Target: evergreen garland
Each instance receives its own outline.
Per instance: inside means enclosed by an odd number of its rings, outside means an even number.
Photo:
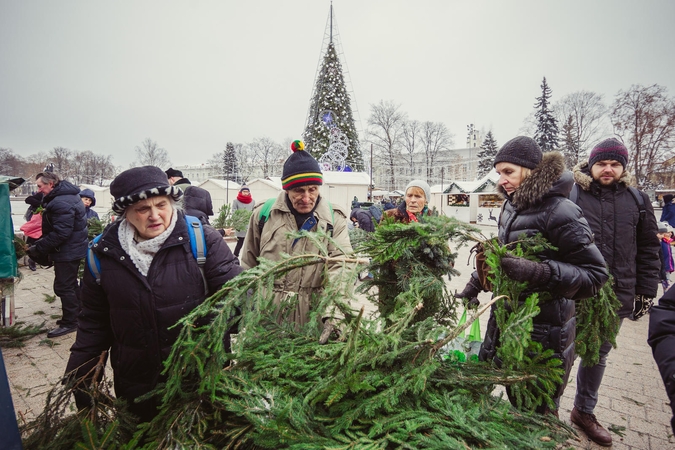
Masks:
[[[546,249],[552,248],[540,233],[532,237],[520,236],[518,241],[501,246],[495,238],[483,241],[486,263],[490,268],[490,278],[493,288],[493,294],[500,300],[495,303],[494,314],[500,334],[497,355],[503,368],[515,370],[522,369],[523,365],[540,365],[548,368],[550,372],[549,377],[538,379],[527,379],[514,384],[510,389],[519,409],[533,410],[544,402],[554,410],[555,406],[550,396],[562,381],[563,371],[559,367],[562,361],[552,357],[554,352],[549,349],[544,351],[541,344],[530,339],[533,328],[532,319],[540,313],[538,303],[552,299],[549,292],[532,292],[523,299],[523,294],[527,291],[528,283],[515,281],[506,276],[501,267],[501,259],[508,254],[511,256],[537,260],[536,256]]]
[[[603,286],[596,296],[577,302],[576,307],[577,321],[575,347],[576,354],[581,358],[583,366],[589,367],[595,365],[599,362],[599,354],[600,348],[605,342],[609,341],[613,347],[617,347],[616,338],[620,328],[620,319],[617,312],[622,306],[614,291],[614,280],[611,274],[609,279]]]

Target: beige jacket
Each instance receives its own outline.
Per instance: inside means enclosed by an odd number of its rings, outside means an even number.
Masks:
[[[286,237],[287,233],[297,231],[296,221],[285,201],[287,191],[282,191],[277,198],[264,225],[261,236],[259,229],[260,209],[264,202],[256,206],[250,220],[241,255],[241,264],[245,269],[256,266],[258,256],[275,261],[280,260],[283,253],[290,255],[318,254],[319,250],[307,239],[300,239],[293,247],[293,240]],[[291,320],[301,325],[308,322],[312,301],[312,294],[318,294],[323,290],[325,265],[319,264],[295,269],[275,281],[274,286],[276,302],[280,303],[282,299],[298,293],[298,299],[295,311],[290,313]],[[333,228],[333,239],[343,247],[346,252],[351,253],[352,249],[349,238],[345,211],[337,205],[332,205],[333,214],[326,200],[321,200],[315,212],[319,227],[325,231],[330,223]],[[343,269],[341,264],[333,264],[328,270],[328,276],[338,275]],[[344,253],[333,245],[328,245],[329,256],[340,256]]]

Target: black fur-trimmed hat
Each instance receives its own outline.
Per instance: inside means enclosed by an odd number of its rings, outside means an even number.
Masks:
[[[117,176],[110,185],[110,192],[114,199],[112,209],[118,214],[123,214],[126,208],[132,204],[151,197],[166,195],[171,197],[177,201],[183,196],[183,192],[180,188],[170,185],[166,174],[159,168],[155,166],[144,166],[126,170]]]
[[[500,162],[507,162],[531,169],[537,167],[541,161],[543,153],[540,147],[534,139],[524,136],[517,136],[504,144],[498,152],[493,163],[493,167]]]

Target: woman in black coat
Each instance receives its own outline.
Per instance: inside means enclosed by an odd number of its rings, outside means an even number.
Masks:
[[[494,166],[500,175],[498,190],[506,199],[499,221],[499,243],[507,244],[517,241],[522,234],[529,237],[540,233],[556,250],[547,250],[538,255],[540,262],[514,257],[502,258],[502,269],[512,280],[528,282],[528,289],[521,299],[533,292],[547,292],[554,298],[539,304],[540,312],[533,320],[532,340],[542,343],[544,350],[552,348],[555,357],[561,359],[564,371],[563,382],[551,395],[557,407],[559,399],[562,395],[574,361],[575,317],[575,301],[594,296],[607,280],[608,275],[602,255],[593,242],[593,235],[579,208],[567,198],[573,184],[572,173],[566,171],[562,155],[556,151],[543,155],[537,143],[529,137],[516,137],[505,144],[495,157]],[[481,360],[494,360],[499,346],[499,333],[493,307],[479,356]],[[459,298],[475,298],[483,288],[475,272]],[[545,405],[539,405],[537,412],[553,412]]]
[[[74,371],[76,377],[86,376],[104,351],[109,350],[116,395],[127,400],[131,411],[143,421],[150,421],[156,414],[156,403],[153,398],[136,404],[136,398],[151,391],[163,379],[160,372],[181,329],[171,327],[242,270],[219,233],[207,225],[203,226],[207,250],[203,274],[192,252],[188,229],[183,212],[176,208],[183,191],[168,184],[167,176],[158,167],[146,166],[126,170],[111,183],[111,194],[116,198],[113,208],[121,217],[106,228],[100,239],[92,248],[100,263],[100,285],[89,269],[85,268],[82,291],[82,310],[79,317],[76,340],[72,348],[66,372]],[[89,403],[86,395],[76,394],[77,407],[84,407]]]

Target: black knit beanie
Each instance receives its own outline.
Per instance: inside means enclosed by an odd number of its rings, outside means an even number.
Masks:
[[[497,154],[493,164],[493,168],[498,163],[503,162],[507,162],[531,169],[534,169],[542,161],[542,151],[538,144],[532,138],[524,136],[519,136],[510,140],[503,145]]]
[[[175,177],[179,177],[183,178],[183,176],[182,171],[171,168],[170,168],[165,171],[167,178]]]
[[[591,167],[599,161],[610,160],[618,161],[625,168],[627,164],[628,156],[628,151],[624,144],[615,138],[609,138],[604,140],[595,146],[590,153],[589,157],[588,166]]]
[[[318,163],[307,151],[304,151],[304,142],[297,140],[290,145],[293,152],[284,163],[282,175],[282,189],[287,190],[297,187],[309,185],[323,185],[322,173]]]
[[[171,197],[177,201],[182,197],[183,191],[178,187],[170,185],[166,174],[159,168],[155,166],[144,166],[126,170],[117,176],[112,182],[110,186],[110,192],[114,199],[112,209],[118,214],[123,214],[126,208],[132,204],[151,197],[166,195]]]
[[[672,201],[674,197],[672,194],[665,194],[663,197],[664,206],[666,204],[670,204]]]

